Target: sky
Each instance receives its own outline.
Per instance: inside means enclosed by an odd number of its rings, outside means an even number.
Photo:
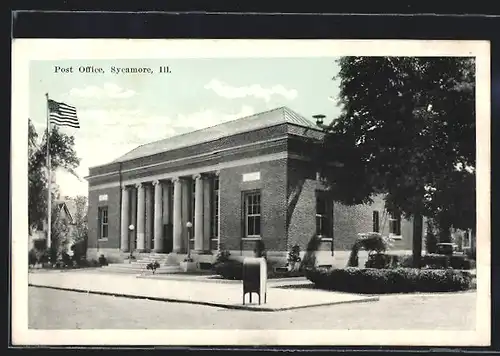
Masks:
[[[41,134],[46,128],[46,93],[53,99],[76,107],[81,129],[61,127],[61,131],[75,137],[75,150],[81,161],[77,171],[79,178],[61,170],[56,171],[56,180],[62,196],[88,195],[87,175],[90,167],[108,163],[140,145],[283,106],[287,107],[312,120],[312,115],[323,114],[327,116],[326,123],[341,112],[334,99],[339,94],[338,81],[334,79],[339,69],[334,57],[318,58],[209,58],[122,60],[90,60],[34,61],[30,62],[29,112],[36,129]],[[152,73],[131,73],[113,72],[112,68],[151,68]],[[160,73],[159,67],[168,67],[170,73]],[[96,72],[99,67],[103,72]]]

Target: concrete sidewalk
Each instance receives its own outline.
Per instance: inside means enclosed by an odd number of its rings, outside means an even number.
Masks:
[[[258,296],[254,294],[252,298],[253,303],[249,303],[249,296],[247,295],[243,306],[242,283],[205,283],[194,281],[164,280],[139,278],[129,275],[117,275],[81,272],[77,273],[29,273],[28,280],[30,286],[41,287],[80,292],[164,301],[198,304],[233,309],[241,309],[257,311],[278,311],[337,304],[374,301],[379,300],[377,297],[317,290],[303,290],[276,288],[283,283],[278,283],[274,288],[272,283],[268,285],[267,294],[267,303],[258,304]]]

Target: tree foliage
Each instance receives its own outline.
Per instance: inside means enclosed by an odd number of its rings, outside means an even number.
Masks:
[[[77,196],[72,198],[75,209],[73,216],[74,227],[72,231],[72,240],[73,244],[72,249],[76,260],[79,260],[85,257],[86,255],[88,236],[88,232],[87,197],[83,196]]]
[[[28,129],[28,152],[29,156],[28,165],[28,217],[30,227],[37,226],[47,219],[47,164],[46,160],[47,156],[47,136],[46,132],[40,137],[35,128],[31,120],[29,118]],[[74,149],[74,137],[66,135],[58,130],[57,126],[52,128],[50,135],[50,146],[51,172],[61,168],[71,173],[76,176],[75,170],[78,166],[80,162]],[[57,193],[53,191],[52,195],[54,201]]]
[[[70,239],[70,226],[68,221],[62,215],[59,210],[59,208],[57,205],[52,207],[51,232],[51,246],[49,251],[50,261],[54,262],[59,260],[63,254],[67,252]]]
[[[339,60],[340,70],[337,77],[340,81],[339,103],[342,109],[341,116],[334,121],[323,143],[332,160],[343,163],[343,169],[323,168],[337,200],[349,205],[370,202],[373,194],[386,193],[386,207],[399,211],[408,217],[417,214],[433,217],[442,224],[452,225],[458,228],[473,228],[475,223],[475,62],[470,58],[435,57],[431,58],[403,57],[344,57]]]

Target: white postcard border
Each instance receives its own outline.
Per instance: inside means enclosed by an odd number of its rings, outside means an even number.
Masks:
[[[11,149],[12,261],[12,338],[14,345],[254,345],[350,345],[477,346],[490,344],[490,137],[490,45],[485,41],[359,40],[190,40],[40,39],[15,39],[12,45],[12,129]],[[340,56],[345,55],[382,56],[476,56],[477,98],[476,102],[477,114],[477,273],[478,278],[477,295],[477,327],[475,331],[328,330],[265,330],[264,324],[261,331],[227,330],[114,330],[28,330],[28,320],[27,207],[27,144],[29,64],[32,60],[92,59],[187,58],[245,57],[250,58]]]

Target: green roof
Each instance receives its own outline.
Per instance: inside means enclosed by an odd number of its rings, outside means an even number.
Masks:
[[[142,145],[136,148],[115,160],[114,162],[120,162],[160,153],[216,140],[225,137],[273,126],[287,123],[304,127],[317,129],[315,125],[309,120],[297,113],[286,107],[280,107],[275,109],[259,113],[254,115],[241,118],[210,127],[171,137],[150,143]]]

